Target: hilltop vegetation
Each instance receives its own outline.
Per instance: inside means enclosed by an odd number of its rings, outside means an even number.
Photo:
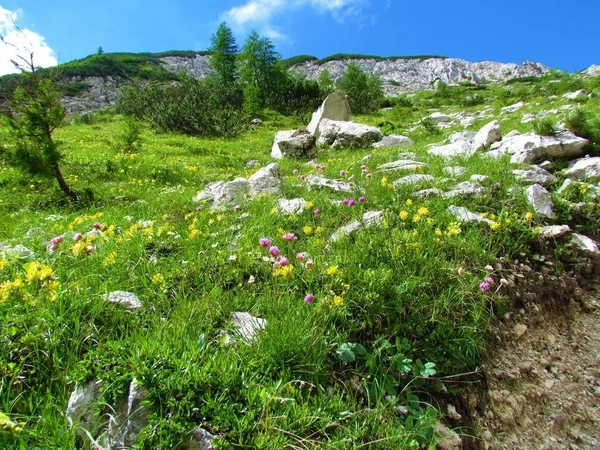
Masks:
[[[512,309],[519,264],[533,248],[551,262],[554,277],[581,265],[568,240],[544,244],[539,228],[549,223],[564,225],[599,240],[600,210],[591,185],[576,184],[564,194],[557,191],[564,179],[565,159],[551,162],[556,179],[549,187],[556,206],[556,219],[549,220],[535,213],[525,198],[508,156],[492,161],[476,153],[453,161],[465,172],[448,172],[449,162],[428,152],[430,144],[442,142],[455,131],[475,131],[497,118],[503,131],[558,133],[563,124],[591,141],[586,154],[599,154],[600,79],[557,74],[500,85],[438,86],[433,90],[388,99],[351,119],[410,137],[416,144],[410,149],[321,148],[315,161],[285,159],[278,162],[283,173],[281,195],[246,195],[221,210],[193,199],[209,182],[247,178],[273,161],[269,155],[275,131],[306,127],[306,113],[325,97],[318,85],[314,95],[293,105],[283,103],[280,91],[262,90],[280,65],[273,48],[269,64],[245,75],[241,69],[231,80],[226,62],[218,82],[222,88],[187,79],[174,88],[153,84],[126,97],[118,110],[80,116],[52,132],[62,154],[61,167],[70,186],[77,192],[93,189],[94,201],[68,202],[52,180],[20,170],[11,156],[16,147],[7,127],[0,126],[0,252],[0,448],[92,448],[99,428],[84,433],[85,419],[70,427],[65,412],[71,391],[95,379],[102,382],[95,411],[104,422],[122,400],[134,378],[144,387],[148,420],[136,439],[136,449],[183,449],[198,428],[218,438],[215,448],[285,448],[412,449],[433,448],[440,438],[435,424],[447,413],[439,405],[458,393],[463,381],[473,381],[489,349],[490,326]],[[476,175],[483,176],[484,195],[466,198],[414,197],[414,191],[425,187],[449,188]],[[380,171],[380,165],[400,158],[425,163],[415,172],[435,178],[412,186],[393,183],[406,173]],[[237,335],[230,315],[234,312],[247,312],[268,322],[250,344]],[[334,232],[370,211],[382,211],[381,223],[333,241]],[[310,188],[305,179],[312,174],[354,183],[354,190],[345,193]],[[454,204],[481,213],[488,223],[462,223],[447,211]],[[113,291],[128,291],[138,296],[142,307],[133,310],[107,300]],[[125,73],[140,77],[154,70],[154,63],[124,55],[118,64],[139,68]],[[302,197],[307,203],[297,214],[283,215],[278,199]],[[446,129],[431,120],[434,109],[453,117]],[[576,88],[595,95],[574,100],[561,97]],[[270,44],[256,35],[251,44],[267,50]],[[253,113],[261,115],[263,126],[248,126]],[[193,111],[199,100],[206,101],[202,117]],[[520,101],[525,104],[510,113],[501,109]],[[536,115],[532,121],[521,120],[527,113]]]

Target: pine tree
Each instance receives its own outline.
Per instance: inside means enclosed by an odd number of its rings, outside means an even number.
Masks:
[[[211,37],[211,46],[209,50],[211,53],[211,64],[217,75],[224,83],[230,84],[234,83],[237,78],[237,71],[236,60],[238,49],[235,39],[230,28],[223,22]]]
[[[344,75],[340,81],[339,86],[347,94],[352,112],[360,114],[369,113],[377,110],[383,98],[383,93],[380,78],[375,75],[368,75],[363,71],[359,65],[354,62],[350,62]]]

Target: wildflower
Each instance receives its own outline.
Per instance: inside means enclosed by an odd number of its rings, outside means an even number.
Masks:
[[[314,215],[318,215],[320,213],[320,209],[318,208],[314,210],[313,213]]]
[[[419,214],[415,214],[412,219],[412,221],[416,223],[420,221],[422,216]]]
[[[367,170],[367,166],[363,164],[362,166],[361,164],[361,170]]]
[[[371,178],[372,176],[372,174],[371,173],[367,173],[366,176],[367,178]]]
[[[54,237],[55,238],[50,239],[51,243],[59,244],[63,242],[64,240],[64,236],[62,235]]]
[[[297,236],[292,233],[287,233],[282,236],[284,240],[291,241],[297,240]]]
[[[237,256],[235,255],[230,255],[229,257],[229,261],[235,261],[237,260]]]
[[[298,174],[299,172],[299,170],[298,169],[294,169],[293,172],[293,174]]]
[[[486,291],[488,291],[490,287],[490,284],[486,282],[482,282],[479,286],[480,289],[485,292]]]
[[[360,196],[362,197],[359,197],[358,201],[362,203],[364,203],[366,200],[364,196]]]
[[[465,274],[466,272],[466,270],[462,267],[461,266],[458,270],[458,274],[461,276]]]
[[[324,228],[320,226],[317,226],[315,229],[315,234],[319,234],[323,232],[324,230]]]
[[[443,234],[442,230],[440,228],[436,228],[435,231],[435,233],[436,235],[441,237]]]
[[[500,285],[503,286],[507,286],[509,283],[507,279],[503,278],[501,278],[500,281]]]
[[[345,170],[341,170],[340,172],[340,176],[343,177],[346,175],[346,171]]]
[[[494,285],[495,283],[494,279],[493,278],[488,276],[489,277],[487,277],[483,280],[490,285]]]
[[[348,206],[352,207],[355,206],[356,202],[354,199],[350,199],[348,202]]]
[[[311,235],[313,233],[313,229],[312,227],[308,225],[303,227],[303,232],[307,235]]]
[[[259,242],[260,246],[265,248],[270,246],[270,240],[267,238],[262,238],[258,240],[260,241]]]
[[[368,161],[369,160],[372,158],[372,155],[370,154],[367,155],[363,158]]]
[[[289,265],[289,260],[285,257],[281,257],[279,260],[279,264],[282,266],[286,266]]]
[[[100,222],[96,222],[93,224],[93,228],[99,230],[102,228],[102,224]]]
[[[489,265],[486,265],[485,268],[485,270],[492,272],[494,270],[493,266]]]
[[[429,211],[428,208],[424,207],[422,207],[418,209],[418,214],[422,216],[427,216],[429,215]]]
[[[314,267],[314,263],[312,259],[310,259],[306,261],[305,265],[306,269],[312,269]]]
[[[255,277],[252,275],[250,275],[248,280],[248,284],[252,284],[255,283]]]
[[[296,260],[300,262],[304,261],[306,258],[306,253],[298,253],[296,256]]]
[[[399,216],[401,220],[406,220],[408,218],[409,214],[407,211],[404,210],[400,212]]]
[[[350,200],[346,198],[345,197],[342,201],[343,204],[348,205],[348,204]]]
[[[269,248],[269,252],[272,256],[276,257],[280,255],[280,251],[277,246],[272,246]]]
[[[383,177],[381,180],[381,185],[385,187],[387,184],[387,177]]]
[[[501,228],[501,224],[498,222],[493,222],[490,224],[490,228],[492,231],[496,231],[500,229]]]
[[[331,266],[326,270],[327,275],[332,276],[332,277],[340,274],[341,272],[338,268],[337,266]]]
[[[335,297],[334,295],[333,301],[334,305],[338,307],[342,307],[344,304],[344,299],[341,297],[336,295]]]
[[[239,205],[235,205],[233,209],[236,211],[239,211],[241,208],[241,206]]]
[[[413,203],[414,202],[410,199],[407,199],[405,203],[407,206],[411,206]]]
[[[314,202],[312,201],[308,201],[306,204],[305,208],[307,209],[311,209],[314,205]]]
[[[534,217],[534,214],[531,212],[527,212],[525,216],[526,220],[528,221],[532,221]]]
[[[314,300],[314,295],[312,294],[307,294],[304,298],[304,302],[308,304],[312,304]]]
[[[76,233],[75,233],[72,238],[74,242],[75,241],[76,242],[81,240],[83,236],[82,233],[78,233],[80,232]]]

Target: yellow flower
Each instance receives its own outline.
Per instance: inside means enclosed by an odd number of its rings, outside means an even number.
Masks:
[[[407,199],[405,203],[407,206],[411,206],[413,203],[414,202],[410,199]]]
[[[429,215],[429,211],[428,208],[424,207],[422,207],[418,209],[418,214],[422,215],[423,216],[427,216]]]
[[[196,238],[201,235],[201,232],[197,229],[192,229],[189,235],[189,240],[192,240]]]
[[[311,235],[313,233],[313,229],[312,227],[308,225],[303,227],[303,232],[307,235]]]
[[[387,177],[383,177],[381,180],[381,185],[384,187],[386,187],[387,183],[387,179],[388,181]]]
[[[446,236],[449,237],[457,235],[461,233],[462,231],[458,223],[456,222],[452,222],[448,227],[446,231]]]
[[[490,224],[490,228],[492,231],[496,231],[500,229],[501,228],[501,224],[498,222],[493,222]]]
[[[406,210],[402,210],[399,215],[400,219],[402,220],[406,220],[408,218],[409,214]]]
[[[116,261],[117,253],[113,251],[103,260],[102,264],[105,265],[112,265],[116,263]]]
[[[323,232],[324,230],[324,228],[320,226],[317,226],[315,229],[315,234],[319,234]]]
[[[0,271],[1,271],[8,265],[8,261],[4,259],[3,259],[1,260],[0,261]]]
[[[306,209],[312,209],[314,206],[314,202],[312,201],[308,201],[306,204],[305,210]]]
[[[326,270],[327,275],[332,276],[332,277],[337,275],[341,274],[341,272],[338,268],[337,266],[331,266]]]
[[[272,276],[276,278],[277,277],[281,276],[286,278],[291,276],[292,275],[294,270],[294,266],[292,264],[288,264],[290,265],[282,266],[274,270]]]
[[[344,304],[344,299],[341,297],[336,295],[335,297],[334,295],[333,301],[334,305],[338,307],[342,307]]]
[[[534,217],[534,214],[531,212],[527,212],[525,216],[526,220],[528,221],[532,221]]]
[[[435,233],[436,235],[441,237],[443,234],[441,229],[440,228],[436,228],[435,231]]]
[[[415,214],[412,219],[413,223],[414,221],[415,223],[420,221],[422,216],[419,214]]]
[[[314,241],[314,245],[317,247],[322,248],[326,246],[326,243],[321,239],[315,239]]]

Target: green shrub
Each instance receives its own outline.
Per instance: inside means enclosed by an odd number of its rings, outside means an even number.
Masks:
[[[347,95],[352,113],[357,114],[363,114],[376,111],[378,109],[383,98],[383,93],[380,78],[375,75],[368,75],[362,70],[358,64],[350,61],[346,72],[340,81],[339,86]]]
[[[590,149],[597,152],[600,151],[600,118],[591,114],[582,108],[576,108],[568,117],[566,120],[566,125],[568,129],[578,136],[588,139]]]
[[[555,123],[552,119],[548,118],[541,118],[543,119],[538,119],[533,122],[533,126],[535,133],[541,136],[555,136],[559,133]]]
[[[127,116],[125,123],[125,126],[122,132],[118,137],[118,150],[128,153],[134,153],[139,151],[142,145],[141,136],[141,132],[142,128],[140,122],[131,116]]]

